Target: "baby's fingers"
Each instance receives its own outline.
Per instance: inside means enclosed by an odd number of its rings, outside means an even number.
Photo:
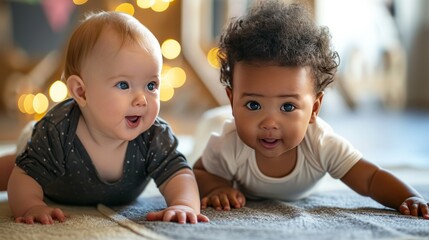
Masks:
[[[163,216],[163,212],[149,212],[146,216],[146,220],[151,221],[157,221],[162,220]]]
[[[66,217],[62,210],[58,208],[55,208],[51,213],[51,215],[53,219],[57,219],[60,222],[64,222],[66,219]]]
[[[245,199],[244,195],[241,194],[243,193],[237,192],[229,195],[229,201],[232,207],[233,206],[235,208],[239,208],[244,207],[245,203]]]
[[[15,218],[15,222],[18,223],[33,224],[34,224],[34,217],[32,216],[27,216],[25,217],[19,217]]]
[[[187,219],[185,218],[183,223],[187,223],[185,222],[187,221],[192,224],[196,224],[198,222],[197,219],[196,213],[195,215],[193,212],[187,212],[186,215]],[[181,221],[180,223],[182,223]]]
[[[221,194],[219,198],[220,200],[221,205],[223,209],[224,210],[229,211],[231,207],[230,203],[230,199],[229,199],[228,195],[224,194]]]
[[[218,195],[214,195],[212,196],[211,196],[208,202],[208,205],[211,205],[214,209],[218,211],[222,210],[222,207],[221,202]]]
[[[15,222],[20,223],[31,224],[35,224],[33,223],[38,222],[42,224],[53,224],[53,221],[51,216],[43,214],[44,215],[37,216],[33,216],[17,217],[15,220]]]
[[[426,219],[429,219],[428,209],[428,205],[425,203],[413,203],[410,207],[411,215],[414,216],[419,216],[419,213],[421,213],[421,216]]]
[[[54,223],[52,217],[48,215],[41,215],[37,217],[36,216],[36,221],[42,224],[52,224]]]
[[[410,215],[410,213],[411,213],[407,203],[405,202],[404,202],[400,205],[399,209],[400,213],[404,215]]]
[[[426,219],[429,219],[429,208],[427,203],[419,203],[415,202],[409,203],[405,202],[400,205],[399,210],[402,214],[406,215],[419,216],[419,213],[421,213],[422,217]]]
[[[202,214],[198,214],[197,217],[197,221],[200,222],[209,222],[209,218],[206,216]]]
[[[208,197],[203,197],[201,200],[201,209],[206,209],[208,205],[209,200]]]
[[[422,216],[424,219],[428,219],[429,221],[429,209],[428,205],[429,203],[423,203],[421,204],[420,205],[420,211],[422,215]]]
[[[192,213],[188,213],[188,215],[186,212],[178,211],[176,212],[175,213],[177,220],[177,222],[180,224],[185,224],[187,221],[187,217],[189,218]],[[195,219],[195,216],[194,217]]]

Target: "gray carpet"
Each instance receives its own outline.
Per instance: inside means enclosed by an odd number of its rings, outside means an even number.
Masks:
[[[120,214],[158,233],[173,239],[232,239],[236,240],[245,239],[256,239],[260,240],[273,239],[378,239],[429,239],[429,220],[401,215],[394,210],[388,209],[368,198],[359,195],[349,190],[338,190],[315,194],[305,199],[294,202],[284,202],[269,200],[248,202],[245,208],[228,211],[216,211],[211,208],[203,211],[211,220],[209,223],[200,223],[195,225],[160,222],[147,222],[144,217],[149,210],[165,208],[165,201],[160,197],[141,198],[130,206],[113,208]],[[429,200],[429,187],[416,187]]]

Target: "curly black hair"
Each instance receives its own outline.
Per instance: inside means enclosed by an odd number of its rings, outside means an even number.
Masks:
[[[315,24],[311,14],[304,5],[296,3],[287,4],[282,1],[270,1],[264,0],[255,5],[241,18],[232,19],[227,28],[220,37],[218,57],[221,65],[221,72],[220,81],[224,86],[233,88],[233,81],[232,77],[235,63],[242,61],[275,65],[282,66],[299,66],[310,67],[313,73],[315,80],[315,92],[318,93],[324,90],[329,84],[333,82],[335,73],[339,64],[339,57],[337,52],[331,49],[331,36],[327,27],[320,27]]]

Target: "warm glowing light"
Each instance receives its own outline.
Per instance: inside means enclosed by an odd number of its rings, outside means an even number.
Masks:
[[[162,67],[161,73],[161,77],[164,77],[167,73],[172,67],[167,64],[164,63]]]
[[[162,43],[161,48],[163,56],[168,59],[174,59],[180,54],[181,50],[181,45],[176,40],[172,39],[167,39]]]
[[[166,75],[166,80],[169,84],[170,86],[174,88],[178,88],[182,86],[185,83],[186,79],[186,74],[184,70],[182,68],[178,67],[174,67],[169,70],[168,71]]]
[[[33,115],[33,120],[38,121],[42,119],[45,115],[45,113],[39,114],[37,114],[37,113]]]
[[[33,107],[33,103],[34,95],[32,94],[27,94],[25,97],[23,106],[24,108],[24,112],[28,114],[33,114],[35,112]]]
[[[147,9],[151,7],[152,7],[155,2],[155,0],[137,0],[136,2],[138,7],[142,8],[143,9]]]
[[[37,93],[39,94],[36,94],[33,100],[33,108],[36,114],[41,114],[46,112],[49,106],[49,102],[47,97],[43,94],[41,93]]]
[[[122,12],[130,15],[133,16],[135,11],[134,6],[130,3],[123,3],[119,5],[118,5],[115,10],[116,11],[118,12]]]
[[[67,92],[67,87],[64,82],[57,80],[59,81],[55,81],[51,86],[49,90],[49,95],[53,102],[59,102],[63,100],[67,97],[68,91]]]
[[[73,0],[73,3],[76,5],[81,5],[85,4],[88,0]]]
[[[169,101],[174,95],[174,88],[169,84],[165,81],[161,81],[160,92],[160,100],[166,102],[164,101]]]
[[[175,0],[161,0],[164,2],[173,2]]]
[[[24,99],[25,101],[26,94],[23,94],[19,97],[18,102],[18,109],[21,111],[19,112],[26,113],[24,106]]]
[[[153,11],[158,12],[162,12],[166,10],[169,6],[169,2],[167,2],[160,0],[155,0],[155,2],[151,7]]]
[[[213,48],[208,52],[207,57],[208,63],[213,67],[218,69],[220,68],[220,64],[218,59],[217,54],[219,50],[218,48]]]

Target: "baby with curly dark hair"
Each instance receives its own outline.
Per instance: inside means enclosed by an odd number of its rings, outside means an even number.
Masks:
[[[212,134],[201,158],[193,165],[200,192],[202,209],[211,206],[218,210],[244,207],[247,198],[251,199],[266,198],[291,201],[303,198],[309,195],[324,176],[328,174],[344,183],[358,193],[367,196],[388,207],[396,209],[405,215],[422,216],[429,220],[428,202],[415,190],[387,171],[364,159],[361,153],[345,139],[335,133],[329,125],[318,116],[322,103],[325,88],[332,83],[339,61],[337,53],[331,49],[329,32],[327,28],[317,26],[305,6],[297,4],[287,4],[282,1],[259,1],[246,15],[231,22],[221,37],[219,47],[219,56],[221,64],[221,83],[225,85],[232,109],[233,121],[226,121],[220,134]]]

